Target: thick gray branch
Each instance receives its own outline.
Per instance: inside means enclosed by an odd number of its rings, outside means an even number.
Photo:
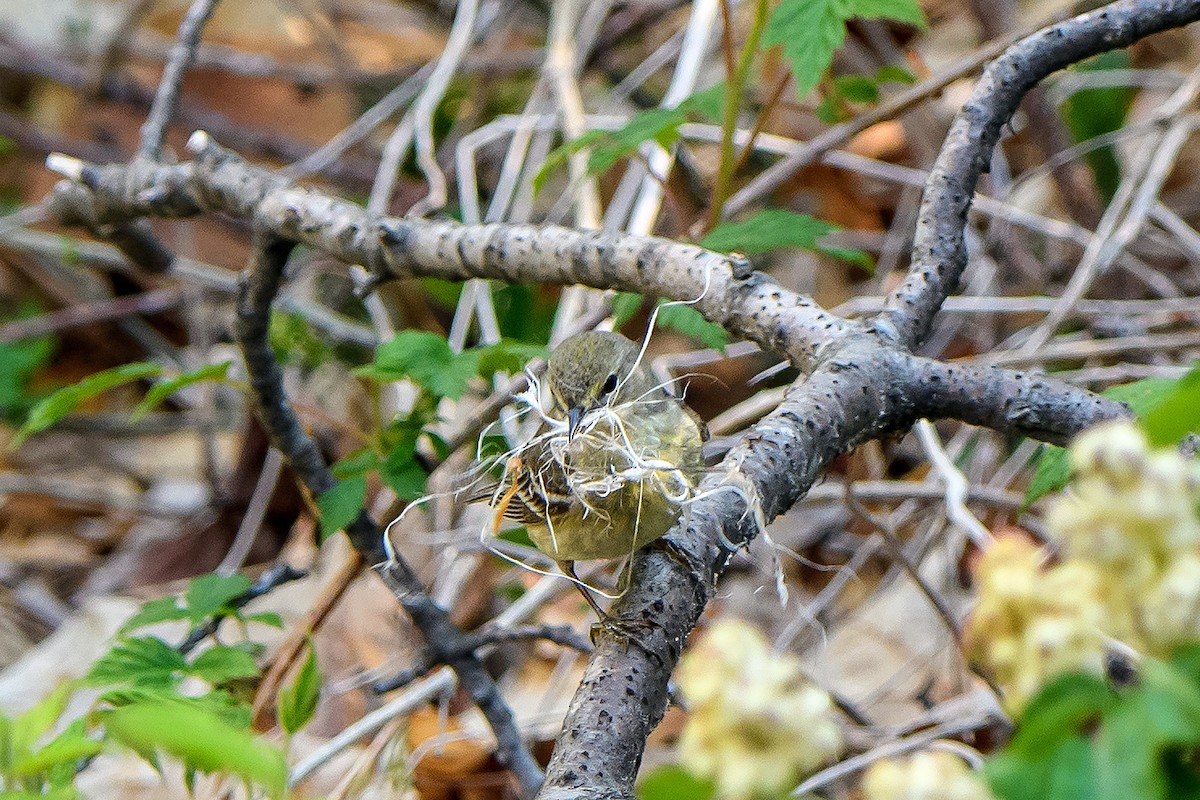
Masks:
[[[376,218],[357,205],[292,185],[267,170],[250,165],[201,136],[197,161],[176,165],[154,165],[136,159],[132,164],[84,168],[81,185],[61,182],[52,197],[52,209],[63,222],[80,222],[95,228],[134,216],[179,217],[214,211],[256,221],[263,230],[279,237],[318,248],[346,263],[367,265],[377,280],[418,275],[449,279],[490,278],[511,282],[580,283],[599,288],[614,288],[694,303],[702,314],[735,334],[791,356],[800,367],[814,364],[820,348],[856,326],[824,311],[810,299],[786,289],[762,273],[737,271],[730,258],[698,247],[657,238],[529,225],[462,225],[449,221]]]

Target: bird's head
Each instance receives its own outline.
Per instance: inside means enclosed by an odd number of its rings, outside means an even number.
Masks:
[[[667,395],[649,372],[637,363],[640,347],[622,335],[612,332],[587,331],[568,338],[554,349],[548,361],[547,378],[555,409],[568,418],[568,435],[573,435],[583,417],[589,412],[608,404],[641,400],[656,401]]]

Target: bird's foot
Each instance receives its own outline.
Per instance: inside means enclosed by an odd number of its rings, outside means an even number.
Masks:
[[[600,638],[605,635],[609,636],[626,646],[636,646],[656,660],[661,662],[661,657],[652,644],[651,634],[654,626],[649,620],[624,620],[609,614],[603,614],[598,622],[592,625],[590,631],[590,638],[594,646],[598,646]]]

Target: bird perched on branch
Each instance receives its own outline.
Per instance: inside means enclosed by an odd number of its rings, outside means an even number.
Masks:
[[[685,504],[693,495],[703,467],[702,442],[708,437],[704,423],[641,364],[641,347],[618,333],[590,331],[566,339],[551,353],[545,377],[552,402],[542,431],[507,460],[500,483],[474,499],[487,498],[496,512],[495,527],[506,517],[525,524],[533,542],[574,578],[573,561],[625,557],[663,535],[679,521]],[[600,612],[593,598],[584,590],[589,602]]]

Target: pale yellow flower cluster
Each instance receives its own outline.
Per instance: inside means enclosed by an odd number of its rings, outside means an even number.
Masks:
[[[862,800],[994,800],[994,796],[984,782],[959,757],[944,751],[928,751],[903,759],[887,759],[873,764],[867,771],[862,782]]]
[[[677,684],[690,713],[678,745],[681,764],[695,775],[714,782],[718,797],[728,800],[777,797],[840,752],[841,738],[828,694],[806,681],[797,658],[772,651],[765,638],[748,624],[733,619],[715,623],[701,642],[684,655],[676,673]]]
[[[1049,677],[1068,670],[1102,671],[1108,640],[1117,639],[1147,655],[1164,657],[1179,645],[1200,638],[1200,466],[1171,449],[1152,451],[1143,433],[1131,423],[1118,422],[1097,426],[1079,437],[1069,450],[1076,479],[1047,513],[1046,526],[1061,548],[1062,561],[1053,567],[1044,567],[1045,554],[1029,541],[1015,536],[998,540],[983,557],[976,572],[980,599],[965,632],[968,656],[984,666],[1006,693],[1005,704],[1016,714]]]

